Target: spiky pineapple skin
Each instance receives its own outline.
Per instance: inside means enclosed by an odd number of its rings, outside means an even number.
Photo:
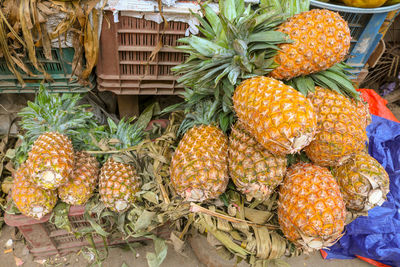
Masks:
[[[291,241],[309,251],[333,245],[342,235],[346,216],[345,204],[338,185],[334,178],[328,169],[323,167],[307,163],[297,163],[288,169],[283,185],[281,185],[278,206],[278,218],[281,229],[286,237]]]
[[[271,77],[281,80],[287,80],[302,75],[306,75],[327,69],[340,62],[343,61],[349,50],[351,37],[350,30],[346,21],[336,12],[323,9],[315,9],[298,14],[292,17],[286,22],[279,26],[278,31],[288,34],[293,43],[279,45],[280,50],[275,58],[276,63],[280,65],[270,73]]]
[[[365,102],[361,100],[351,99],[351,102],[356,109],[356,115],[364,121],[364,128],[366,128],[372,121],[371,112],[370,114],[368,102]]]
[[[99,193],[101,201],[103,202],[105,206],[116,212],[123,212],[130,208],[135,199],[135,194],[140,191],[141,181],[136,171],[135,167],[129,164],[118,162],[112,158],[109,158],[102,167],[100,171]]]
[[[291,87],[286,85],[282,82],[268,77],[259,76],[243,81],[236,89],[233,96],[234,109],[239,119],[245,126],[246,130],[254,136],[257,141],[273,154],[283,155],[296,153],[309,144],[314,137],[317,125],[317,117],[311,102],[298,92]]]
[[[28,154],[27,165],[30,171],[31,176],[34,182],[40,187],[44,189],[54,190],[67,182],[74,166],[74,152],[72,143],[67,136],[56,132],[48,132],[39,136],[33,145],[31,150]]]
[[[389,177],[382,165],[371,156],[366,153],[361,152],[352,157],[349,161],[341,166],[334,168],[332,172],[337,180],[344,198],[347,209],[355,211],[367,211],[378,205],[380,205],[384,202],[389,191]]]
[[[185,133],[172,157],[170,172],[172,185],[178,194],[187,201],[197,201],[201,202],[205,200],[216,198],[225,191],[229,180],[228,171],[228,139],[222,131],[215,126],[209,125],[195,126]]]
[[[14,177],[14,182],[11,196],[15,204],[21,213],[29,217],[36,219],[40,219],[44,216],[52,211],[57,202],[57,196],[56,192],[51,190],[47,190],[37,187],[32,181],[27,166],[23,163],[13,175]]]
[[[95,189],[97,185],[99,177],[99,163],[96,158],[87,153],[83,152],[75,152],[75,164],[74,169],[72,173],[68,182],[58,188],[58,193],[59,197],[62,201],[71,205],[84,205],[93,195]]]
[[[253,198],[263,201],[268,199],[276,187],[282,183],[287,167],[287,160],[285,156],[274,155],[270,153],[249,134],[244,128],[243,124],[239,121],[232,127],[229,139],[229,174],[237,188],[250,200]]]
[[[358,113],[356,108],[349,99],[331,90],[325,89],[317,86],[315,92],[308,95],[315,108],[318,115],[318,132],[312,142],[305,149],[307,156],[315,163],[321,166],[337,166],[346,162],[351,156],[360,151],[365,147],[365,143],[368,139],[367,138],[365,127],[366,122],[364,118],[355,115]]]

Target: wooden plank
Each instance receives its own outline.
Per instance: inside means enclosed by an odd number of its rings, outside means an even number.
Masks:
[[[127,117],[125,118],[132,117],[138,117],[139,115],[139,110],[138,95],[118,95],[118,106],[120,117],[120,118]]]

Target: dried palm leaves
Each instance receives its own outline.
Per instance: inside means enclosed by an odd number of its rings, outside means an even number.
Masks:
[[[75,50],[75,55],[72,62],[72,71],[71,76],[76,75],[81,82],[86,82],[88,78],[97,62],[99,47],[99,40],[98,36],[99,24],[99,10],[95,8],[100,0],[81,0],[65,1],[43,0],[6,0],[1,2],[0,11],[0,57],[4,57],[9,69],[17,78],[20,83],[24,86],[24,82],[21,75],[21,71],[31,76],[35,76],[32,70],[34,70],[42,74],[46,80],[51,81],[51,75],[48,74],[39,61],[36,54],[36,48],[41,47],[47,60],[52,60],[52,45],[59,48],[72,45]],[[24,60],[27,56],[29,62],[33,67],[31,70]],[[83,67],[82,61],[84,55],[87,64]]]
[[[213,202],[201,206],[191,203],[191,211],[196,215],[193,224],[200,233],[206,232],[208,240],[222,252],[224,258],[235,256],[239,259],[246,260],[253,266],[266,266],[270,263],[275,262],[281,262],[280,258],[283,256],[296,256],[302,253],[300,249],[283,237],[279,231],[279,226],[276,213],[277,203],[277,193],[272,196],[268,201],[261,203],[255,201],[251,202],[247,202],[241,194],[235,191],[232,186],[223,196],[224,203]]]

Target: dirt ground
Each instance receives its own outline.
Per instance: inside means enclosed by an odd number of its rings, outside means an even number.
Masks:
[[[12,251],[5,245],[11,239],[15,238],[14,232],[14,228],[8,226],[4,226],[1,231],[0,238],[0,245],[3,249],[0,253],[0,266],[3,267],[21,266],[32,267],[55,266],[60,267],[68,266],[79,267],[84,267],[88,266],[88,261],[83,255],[83,253],[71,253],[62,257],[56,257],[46,260],[34,260],[32,256],[23,241],[13,241],[12,247]],[[103,267],[136,267],[147,266],[146,255],[147,252],[153,252],[154,248],[149,241],[149,244],[136,249],[137,252],[135,256],[132,251],[119,248],[110,248],[109,255],[107,259],[103,262]],[[348,260],[323,260],[319,253],[320,252],[309,255],[304,255],[294,258],[284,259],[290,266],[297,267],[318,267],[322,266],[331,267],[366,267],[370,265],[358,259]],[[186,255],[182,255],[175,252],[172,246],[169,246],[167,256],[162,265],[164,267],[207,267],[198,260],[198,259],[191,248],[188,245],[183,252]],[[206,242],[205,239],[194,239],[199,243]],[[216,253],[208,249],[205,253],[211,254]],[[246,264],[241,264],[237,267],[242,267],[247,266]],[[229,264],[222,267],[234,266]],[[212,265],[216,267],[222,265]]]

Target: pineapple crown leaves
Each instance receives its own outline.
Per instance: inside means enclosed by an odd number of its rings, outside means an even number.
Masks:
[[[285,15],[285,19],[287,19],[293,16],[302,12],[308,11],[310,8],[310,0],[260,0],[260,6],[263,7],[270,7],[274,10],[279,13],[284,13]]]
[[[126,119],[127,118],[122,118],[117,124],[110,118],[107,119],[108,127],[106,130],[106,135],[109,142],[112,147],[118,150],[127,148],[138,145],[144,138],[144,130],[150,122],[154,111],[156,106],[157,105],[153,104],[148,106],[134,123],[132,123],[135,119],[134,117]]]
[[[48,92],[44,86],[40,85],[38,94],[33,102],[28,102],[27,106],[18,114],[21,118],[21,126],[26,132],[25,136],[28,143],[34,140],[43,133],[51,131],[65,134],[71,138],[74,144],[81,141],[81,134],[89,129],[93,115],[94,114],[86,110],[90,106],[86,105],[78,105],[78,101],[83,97],[79,94],[56,94]]]
[[[279,49],[277,45],[291,42],[287,35],[274,29],[283,22],[282,14],[278,14],[274,11],[261,13],[262,9],[253,11],[250,5],[245,8],[243,0],[225,0],[220,2],[220,11],[218,15],[208,5],[204,6],[203,11],[204,18],[194,13],[200,22],[199,30],[205,37],[199,37],[194,35],[178,40],[184,44],[176,48],[190,54],[185,62],[173,68],[176,73],[182,75],[178,80],[182,85],[197,88],[210,86],[216,88],[224,78],[233,85],[237,85],[241,79],[246,79],[255,76],[264,75],[270,72],[277,66],[273,59]]]
[[[197,125],[209,125],[216,124],[219,118],[219,114],[220,104],[218,101],[206,100],[199,102],[194,106],[192,107],[192,111],[187,112],[185,117],[180,126],[178,131],[178,135],[183,135],[187,131],[193,127]]]
[[[294,88],[306,96],[310,92],[315,92],[315,86],[319,86],[328,89],[330,89],[349,98],[353,98],[359,100],[360,93],[356,91],[355,87],[349,78],[349,72],[345,70],[351,68],[351,67],[343,62],[337,64],[326,70],[316,73],[311,74],[306,76],[302,76],[294,78],[286,82],[286,83]]]
[[[140,143],[144,136],[142,129],[138,128],[137,124],[130,124],[135,118],[133,117],[128,119],[123,118],[116,124],[112,119],[108,118],[107,121],[108,124],[107,135],[108,136],[110,145],[116,149],[123,149],[131,147],[136,145]]]
[[[234,121],[234,116],[232,99],[232,95],[235,87],[225,80],[216,89],[208,87],[204,88],[199,88],[196,90],[185,88],[185,92],[181,93],[185,100],[185,101],[168,107],[163,110],[161,114],[169,113],[175,111],[183,110],[187,115],[196,110],[201,111],[195,113],[197,114],[201,113],[201,116],[192,116],[193,114],[189,115],[185,123],[188,121],[197,121],[200,125],[202,120],[206,125],[211,121],[218,122],[221,129],[226,133]],[[186,130],[182,131],[184,132],[195,124],[189,123]],[[209,114],[206,117],[206,113],[204,109],[208,109]],[[183,125],[182,129],[187,126]]]

